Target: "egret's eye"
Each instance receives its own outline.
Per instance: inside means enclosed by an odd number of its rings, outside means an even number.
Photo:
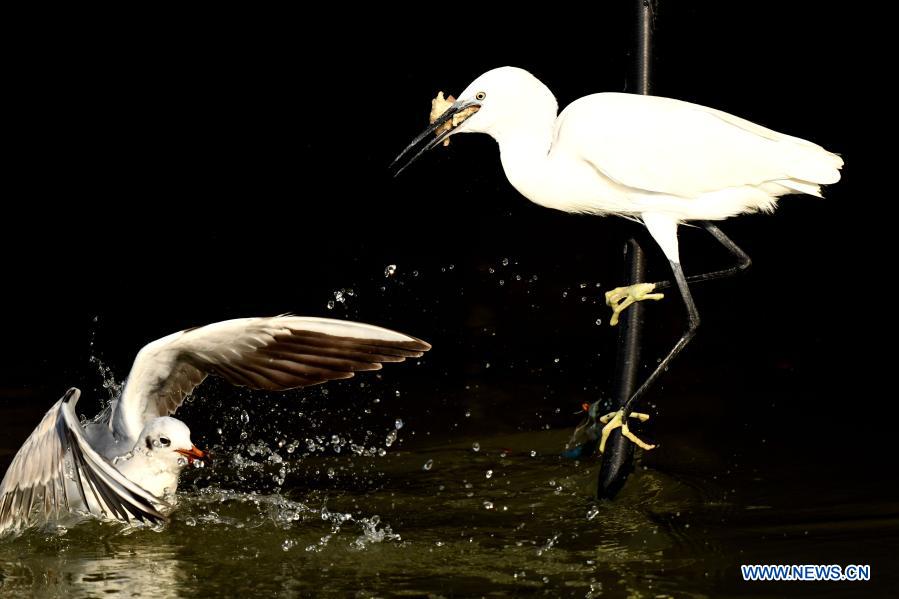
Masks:
[[[160,437],[159,442],[164,446],[168,446],[170,445],[170,441],[168,438],[164,437]]]
[[[482,91],[483,92],[478,92],[475,96],[476,100],[481,101],[483,101],[486,97],[486,93]]]

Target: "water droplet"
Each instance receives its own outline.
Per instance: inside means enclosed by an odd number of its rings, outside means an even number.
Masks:
[[[464,413],[464,415],[467,419],[468,418],[471,416],[471,412],[470,410],[466,410]]]
[[[113,464],[116,464],[122,461],[126,461],[131,459],[133,457],[133,453],[132,452],[128,452],[124,454],[123,455],[114,457],[112,461]]]
[[[509,259],[507,258],[503,258],[502,261],[501,260],[503,266],[508,266],[509,264]]]
[[[487,479],[488,479],[492,478],[493,474],[493,470],[487,470],[485,475]]]
[[[554,358],[554,363],[558,363],[560,362],[560,358],[556,357],[558,358]]]
[[[400,419],[396,419],[395,422],[395,428],[398,430],[402,428],[404,424],[402,420]]]
[[[531,450],[530,455],[532,457],[536,457],[537,453],[535,450]]]
[[[602,319],[598,318],[597,318],[595,322],[596,325],[598,326],[602,324]]]
[[[395,391],[395,396],[398,397],[402,396],[401,395],[400,389]]]
[[[480,445],[478,442],[474,442],[472,445],[472,450],[475,452],[479,452],[480,450]]]
[[[336,474],[333,468],[328,468],[327,472],[327,476],[332,479],[334,478]]]
[[[484,501],[483,504],[484,508],[488,510],[490,510],[494,508],[494,504],[490,501]]]
[[[193,527],[197,525],[197,521],[195,518],[191,517],[187,517],[185,521],[185,525]]]
[[[284,540],[281,546],[283,551],[288,551],[295,545],[295,541],[294,541],[290,539],[285,539],[287,540]]]
[[[386,451],[384,448],[379,448],[377,454],[378,452],[378,456],[383,457],[385,456],[387,452]]]
[[[389,278],[394,276],[398,267],[394,264],[389,264],[385,269],[384,273],[385,277]]]
[[[246,410],[243,410],[240,415],[240,419],[243,424],[245,424],[249,423],[250,419],[250,418]]]
[[[431,469],[433,465],[433,459],[428,459],[423,466],[423,470],[427,471],[431,470]]]
[[[388,448],[389,447],[395,442],[397,438],[397,434],[396,430],[391,430],[387,435],[385,439],[385,444]]]
[[[329,300],[326,305],[327,309],[331,310],[335,307],[335,303],[333,300]]]

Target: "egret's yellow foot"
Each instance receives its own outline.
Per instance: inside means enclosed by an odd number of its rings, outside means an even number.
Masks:
[[[619,314],[632,304],[638,301],[649,300],[661,300],[665,295],[661,293],[651,293],[655,288],[655,283],[640,283],[625,287],[619,287],[605,293],[605,300],[607,305],[612,308],[613,313],[609,323],[611,327],[617,325]]]
[[[604,426],[601,432],[601,438],[599,446],[599,454],[604,453],[605,444],[609,436],[613,430],[620,427],[622,430],[622,435],[643,449],[648,450],[654,449],[655,445],[648,444],[640,439],[630,431],[627,424],[624,420],[624,414],[623,409],[600,417],[599,420]],[[628,415],[643,422],[649,420],[649,414],[633,412]]]

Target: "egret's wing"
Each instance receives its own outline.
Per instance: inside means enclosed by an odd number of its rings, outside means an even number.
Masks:
[[[400,362],[409,357],[419,357],[431,346],[416,338],[371,325],[331,319],[288,316],[236,319],[176,333],[148,344],[138,354],[113,417],[113,428],[135,437],[148,420],[173,413],[192,390],[210,374],[218,375],[233,384],[255,389],[282,390],[317,384],[334,379],[351,378],[356,371],[379,370],[383,362]]]
[[[142,521],[158,522],[164,518],[156,508],[165,504],[126,478],[92,448],[86,440],[74,408],[81,393],[73,387],[51,408],[14,457],[0,485],[0,532],[47,520],[72,508],[83,509],[127,521],[133,518]]]
[[[561,113],[556,122],[554,151],[568,152],[588,162],[605,176],[622,185],[644,191],[687,197],[723,189],[783,180],[794,180],[820,184],[837,182],[842,159],[810,142],[778,133],[721,111],[669,98],[615,93],[602,93],[584,97],[574,102]]]

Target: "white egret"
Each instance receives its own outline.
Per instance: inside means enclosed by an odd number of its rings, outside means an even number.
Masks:
[[[121,397],[113,403],[107,417],[83,427],[74,409],[81,393],[73,387],[48,412],[17,453],[0,484],[0,533],[54,518],[63,519],[70,513],[90,513],[111,519],[160,522],[176,490],[181,469],[197,460],[207,460],[206,454],[193,445],[187,425],[170,416],[208,375],[218,375],[230,383],[255,389],[284,390],[352,377],[356,371],[379,370],[384,362],[398,362],[422,356],[431,346],[416,338],[371,325],[331,319],[281,316],[270,318],[234,319],[176,333],[148,344],[137,354]]]
[[[599,418],[593,405],[590,416],[604,424],[600,449],[613,428],[620,426],[626,437],[646,448],[651,448],[627,430],[628,417],[646,418],[630,409],[641,398],[694,336],[700,320],[687,283],[728,276],[749,266],[751,259],[711,222],[742,214],[773,210],[779,197],[795,192],[821,197],[821,185],[838,182],[843,159],[808,141],[788,136],[714,109],[669,98],[618,93],[597,93],[576,100],[557,116],[558,104],[552,92],[532,74],[520,68],[502,67],[488,71],[473,81],[430,127],[420,134],[394,161],[394,165],[409,156],[396,175],[424,153],[457,133],[486,133],[498,142],[502,166],[510,184],[528,199],[543,206],[568,212],[621,216],[643,222],[668,259],[688,314],[688,330],[619,411]],[[677,235],[678,225],[694,221],[707,230],[739,260],[736,267],[686,278],[680,264]],[[667,282],[634,285],[606,292],[606,301],[614,311],[610,324],[615,324],[621,311],[637,301],[663,297],[654,291],[671,285]],[[420,145],[432,132],[437,136],[419,149]]]

